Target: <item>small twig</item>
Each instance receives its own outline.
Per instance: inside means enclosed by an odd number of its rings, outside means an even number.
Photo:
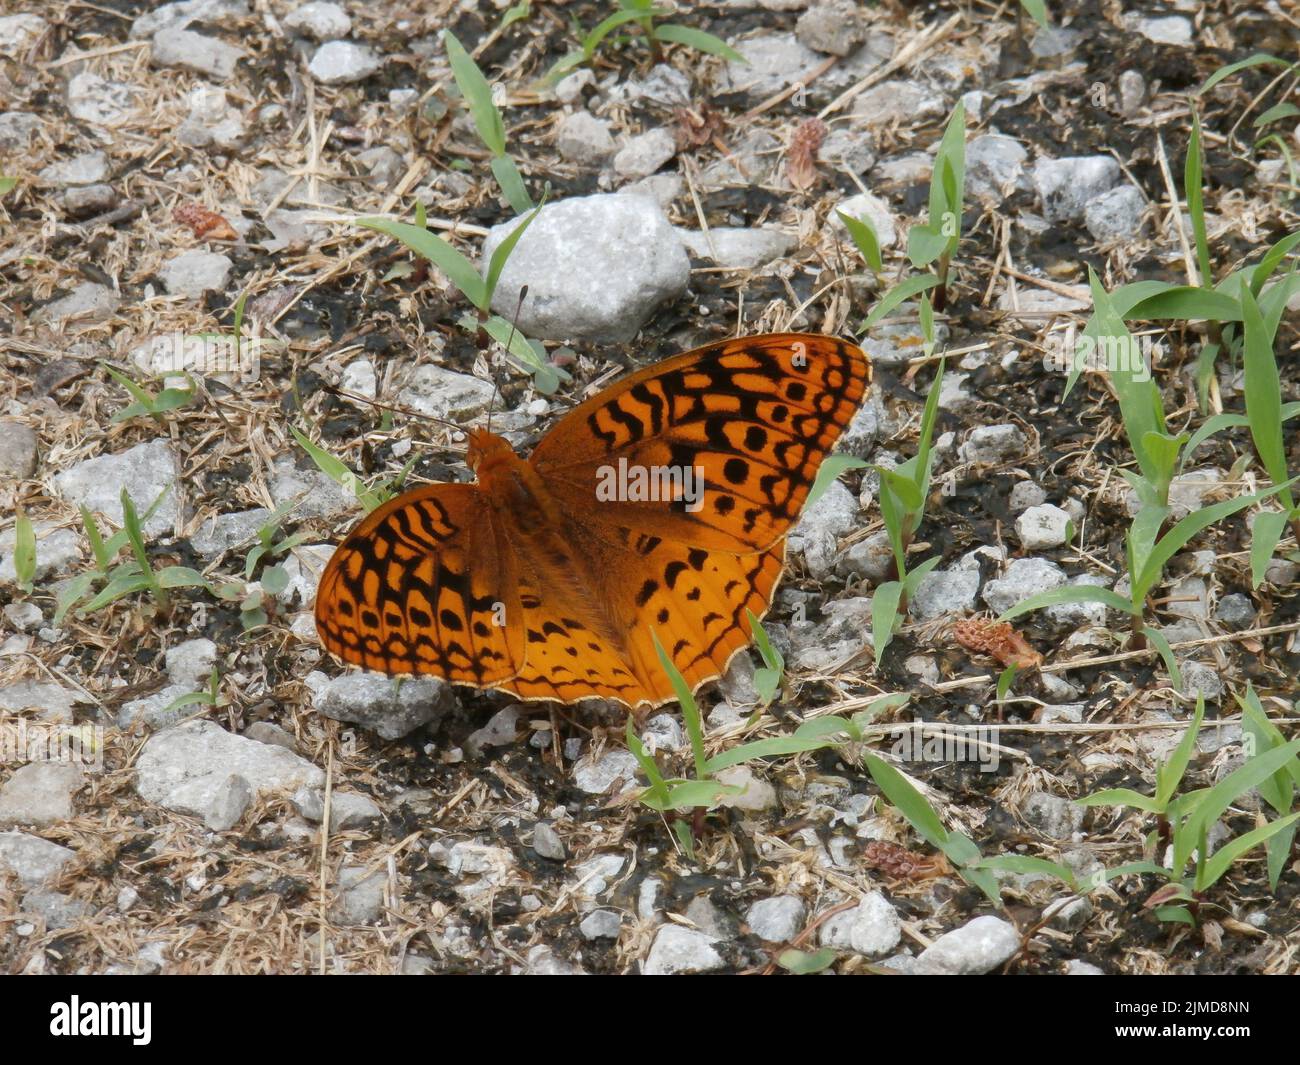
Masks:
[[[1191,287],[1200,287],[1200,281],[1196,263],[1183,225],[1181,201],[1174,183],[1167,155],[1162,137],[1156,132],[1157,157],[1172,208],[1178,237],[1184,260],[1188,282]]]
[[[716,261],[718,257],[717,250],[699,197],[696,183],[694,179],[694,167],[688,157],[683,154],[680,158],[681,167],[701,230],[709,247],[712,258]]]
[[[942,40],[962,19],[962,13],[955,13],[948,20],[938,27],[931,25],[914,37],[886,64],[864,77],[844,92],[818,113],[817,117],[823,120],[862,92],[928,51]]]
[[[820,926],[831,917],[860,905],[859,899],[851,899],[826,910],[811,921],[784,949],[799,949]],[[773,975],[779,963],[773,958],[761,969],[752,969],[746,971],[740,975]]]
[[[1103,656],[1052,663],[1041,666],[1039,672],[1054,673],[1115,663],[1152,655],[1158,653],[1155,648],[1150,647]],[[1169,646],[1174,650],[1212,645],[1300,630],[1300,622],[1263,628],[1175,643]],[[980,677],[966,677],[934,685],[932,691],[941,692],[996,682],[997,676],[990,674]]]
[[[806,89],[809,84],[828,71],[837,61],[838,57],[831,55],[805,77],[763,101],[745,113],[743,119],[750,120],[778,105],[799,92]]]
[[[333,742],[327,745],[327,759],[323,813],[321,833],[319,880],[319,974],[326,975],[326,956],[328,853],[331,813],[333,764]]]
[[[78,52],[41,65],[43,69],[50,70],[77,62],[81,62],[94,58],[149,46],[151,42],[146,40],[121,43],[85,52]]]

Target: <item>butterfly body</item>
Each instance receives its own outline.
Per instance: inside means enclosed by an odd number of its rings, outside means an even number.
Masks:
[[[865,396],[870,373],[865,356],[850,342],[811,334],[776,334],[709,345],[632,374],[563,416],[525,461],[501,436],[470,429],[467,459],[478,483],[428,485],[394,499],[365,518],[329,560],[318,591],[316,618],[323,645],[346,662],[393,674],[433,674],[454,682],[510,691],[524,699],[612,699],[638,709],[671,700],[672,690],[653,647],[652,631],[693,688],[718,676],[751,639],[746,611],[761,617],[769,606],[784,564],[785,542],[822,460]]]

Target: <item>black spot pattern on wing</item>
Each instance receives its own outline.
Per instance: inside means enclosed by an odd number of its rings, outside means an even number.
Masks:
[[[469,485],[437,485],[406,494],[373,512],[338,548],[325,569],[317,592],[316,623],[324,647],[345,661],[390,674],[433,674],[456,682],[489,685],[513,675],[522,659],[520,646],[511,647],[506,628],[499,623],[514,592],[496,591],[492,585],[512,570]]]
[[[577,498],[596,503],[597,470],[625,458],[631,467],[698,471],[703,480],[703,498],[680,496],[666,505],[635,501],[595,504],[593,515],[645,534],[737,550],[763,550],[785,534],[798,516],[821,463],[862,402],[870,381],[870,366],[861,351],[849,341],[809,334],[777,334],[718,343],[647,369],[584,404],[542,440],[531,459],[540,474]],[[653,512],[667,510],[657,523]],[[646,514],[640,522],[632,512]]]

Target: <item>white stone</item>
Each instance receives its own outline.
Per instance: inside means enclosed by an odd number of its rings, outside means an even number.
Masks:
[[[959,449],[960,458],[966,463],[995,465],[1013,458],[1023,458],[1028,441],[1022,430],[1015,424],[1006,423],[990,426],[981,426],[973,430]]]
[[[1044,158],[1038,160],[1032,171],[1032,178],[1041,199],[1044,216],[1048,222],[1082,221],[1088,201],[1118,184],[1122,178],[1122,171],[1115,159],[1108,155],[1085,156],[1056,159]]]
[[[76,857],[75,853],[70,849],[19,831],[0,832],[0,874],[13,874],[26,887],[39,887],[47,885],[56,880]]]
[[[615,153],[616,147],[608,120],[599,118],[584,110],[580,110],[565,116],[557,130],[556,147],[562,158],[586,166],[597,166]]]
[[[214,723],[200,720],[181,724],[153,735],[146,743],[136,763],[136,789],[143,799],[179,812],[203,817],[215,831],[231,827],[254,796],[292,792],[301,785],[322,786],[325,776],[318,767],[282,747],[262,743],[229,733]]]
[[[522,285],[530,289],[519,313],[519,327],[526,335],[540,339],[582,339],[610,343],[630,341],[656,307],[686,292],[690,269],[687,253],[658,205],[650,199],[622,194],[604,194],[563,200],[543,207],[515,248],[500,277],[492,305],[499,314],[514,316]],[[521,220],[517,220],[492,228],[482,250],[484,267],[497,247]]]
[[[907,124],[925,119],[942,117],[949,109],[942,95],[916,81],[888,80],[867,89],[855,98],[852,111],[857,120],[873,127],[884,127],[896,122]]]
[[[718,801],[718,805],[746,811],[758,811],[775,808],[778,804],[777,792],[770,783],[755,776],[750,767],[737,765],[721,770],[716,775],[717,781],[729,787],[740,788],[739,793],[723,795]]]
[[[376,732],[382,739],[390,741],[399,739],[423,725],[450,712],[458,704],[452,688],[440,678],[424,677],[403,681],[399,687],[392,678],[373,673],[350,672],[331,679],[323,678],[324,683],[313,691],[313,707],[318,713],[335,720],[357,723]]]
[[[1065,583],[1066,575],[1059,565],[1047,560],[1038,558],[1021,558],[1012,560],[1001,578],[987,581],[982,592],[982,597],[991,610],[1000,614],[1033,595],[1059,587]]]
[[[1044,504],[1027,508],[1016,520],[1015,527],[1023,549],[1030,551],[1046,549],[1061,546],[1067,542],[1071,523],[1069,515],[1063,510],[1051,504]]]
[[[834,915],[819,928],[819,942],[824,946],[846,949],[871,957],[877,957],[888,953],[896,947],[901,937],[901,922],[895,909],[879,891],[873,891],[866,895],[855,908]]]
[[[73,117],[86,122],[112,128],[120,125],[130,119],[135,109],[135,93],[131,84],[107,80],[87,71],[83,71],[72,78],[68,87],[68,108]]]
[[[638,180],[656,172],[677,153],[676,141],[671,132],[663,128],[656,128],[632,138],[614,155],[613,166],[615,174],[624,181]]]
[[[352,20],[346,11],[338,4],[313,0],[298,7],[284,18],[284,25],[290,30],[321,41],[326,41],[347,36],[352,29]]]
[[[1128,19],[1130,28],[1155,43],[1180,47],[1187,47],[1193,44],[1193,25],[1186,17],[1176,15],[1161,17],[1137,17]]]
[[[1089,200],[1085,206],[1084,216],[1085,226],[1094,239],[1104,243],[1135,239],[1141,235],[1143,230],[1143,219],[1147,206],[1146,201],[1138,188],[1129,184],[1121,184]]]
[[[621,791],[638,785],[638,764],[631,752],[626,750],[607,749],[598,760],[581,762],[574,769],[573,778],[575,786],[587,794],[604,795],[617,785]]]
[[[0,55],[7,56],[17,60],[25,59],[29,50],[43,37],[49,28],[48,21],[34,13],[25,12],[0,17]]]
[[[233,269],[232,260],[225,254],[195,250],[185,251],[169,261],[162,269],[161,276],[164,285],[169,293],[196,299],[202,298],[209,291],[223,292],[230,280]]]
[[[180,515],[175,484],[179,471],[176,454],[168,440],[160,439],[140,444],[122,453],[105,455],[86,460],[54,477],[55,489],[71,501],[106,516],[118,527],[123,521],[121,494],[124,488],[134,504],[146,539],[154,539],[174,529]],[[168,490],[152,516],[146,520],[143,516],[164,491]]]
[[[81,767],[74,763],[52,762],[31,762],[16,769],[0,789],[0,827],[20,825],[42,827],[71,819],[75,813],[72,796],[83,785],[84,777]]]
[[[347,84],[362,81],[379,71],[383,64],[383,59],[367,46],[348,41],[333,40],[320,45],[309,64],[309,71],[316,80],[326,85]]]
[[[925,974],[946,975],[971,975],[988,973],[1011,958],[1020,949],[1020,934],[1010,922],[992,915],[983,915],[954,930],[943,935],[922,952],[917,959],[917,971]]]
[[[678,228],[677,231],[688,251],[697,258],[709,259],[728,269],[746,270],[759,268],[789,253],[796,243],[794,238],[776,226],[752,227],[712,227],[707,231]]]
[[[801,899],[792,895],[781,895],[756,901],[746,912],[745,921],[751,932],[765,942],[784,943],[793,940],[802,929],[806,914],[806,907]]]
[[[38,176],[45,183],[62,187],[88,185],[103,182],[109,173],[109,164],[107,155],[102,151],[95,151],[51,164],[42,169]]]
[[[247,55],[245,51],[216,38],[210,37],[182,28],[166,28],[155,33],[152,40],[151,60],[154,65],[163,67],[178,66],[225,81],[233,75],[236,63]]]
[[[703,933],[674,924],[664,924],[657,933],[643,966],[643,974],[648,975],[672,975],[713,971],[722,968],[724,963],[714,946],[714,940]]]

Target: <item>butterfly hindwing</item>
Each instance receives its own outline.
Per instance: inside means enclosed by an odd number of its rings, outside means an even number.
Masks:
[[[509,547],[496,532],[476,485],[440,483],[411,491],[374,510],[348,537],[327,563],[317,592],[316,624],[325,648],[347,662],[391,674],[434,674],[452,681],[489,686],[515,675],[524,658],[524,632],[506,623],[519,606],[516,564]]]

